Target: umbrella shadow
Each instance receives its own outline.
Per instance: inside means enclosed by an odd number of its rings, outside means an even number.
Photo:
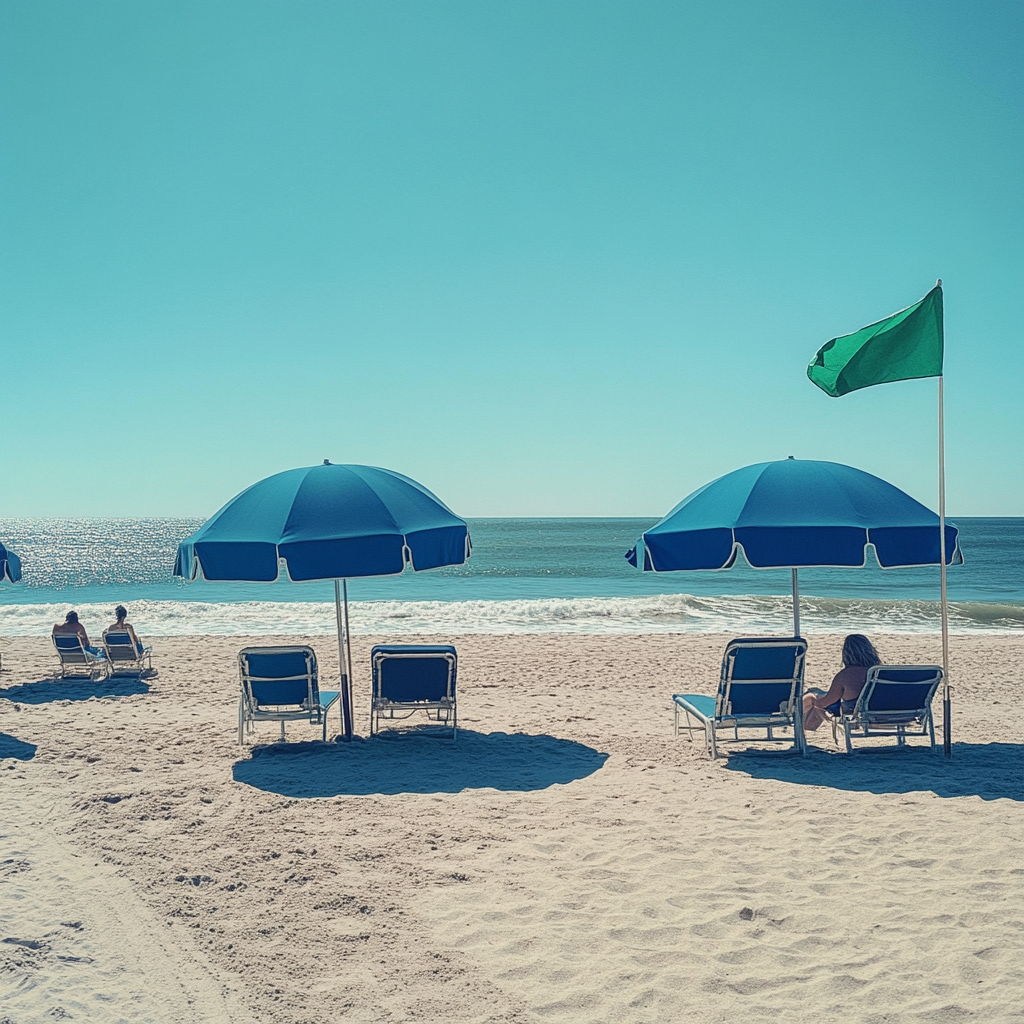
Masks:
[[[1024,744],[994,742],[986,744],[954,743],[952,749],[952,759],[946,759],[939,748],[933,755],[926,746],[860,748],[852,755],[828,752],[812,748],[809,758],[780,757],[769,752],[748,751],[731,754],[727,768],[757,779],[773,779],[788,783],[878,794],[902,794],[927,790],[941,797],[977,796],[985,800],[1008,799],[1024,803]]]
[[[318,798],[339,796],[453,793],[482,788],[518,792],[539,790],[585,778],[601,768],[609,755],[578,742],[547,735],[480,733],[461,729],[455,744],[432,736],[411,734],[397,739],[377,738],[345,744],[312,742],[275,744],[253,748],[251,758],[234,763],[234,780],[268,792],[295,798]]]
[[[33,758],[37,750],[37,745],[20,740],[11,735],[0,732],[0,760],[10,758],[22,761],[27,761]]]
[[[116,676],[105,679],[91,680],[83,678],[62,680],[50,678],[0,689],[0,698],[23,704],[44,704],[62,700],[83,701],[95,697],[122,697],[150,693],[149,684],[135,676]]]

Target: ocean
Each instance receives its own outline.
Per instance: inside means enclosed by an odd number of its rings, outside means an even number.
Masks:
[[[366,634],[741,632],[785,633],[792,628],[789,570],[754,570],[744,565],[723,572],[641,573],[626,562],[623,554],[656,519],[645,519],[470,519],[474,555],[465,566],[397,577],[354,580],[348,586],[353,630]],[[24,577],[21,584],[0,586],[0,636],[45,634],[74,607],[91,634],[110,622],[114,603],[125,603],[140,635],[328,633],[334,630],[333,586],[330,582],[257,584],[186,582],[171,575],[176,545],[204,521],[183,518],[0,519],[0,538],[22,557]],[[884,570],[873,565],[851,570],[801,570],[801,632],[938,632],[939,568]],[[1024,518],[964,518],[956,519],[966,562],[947,571],[953,632],[1024,632]]]

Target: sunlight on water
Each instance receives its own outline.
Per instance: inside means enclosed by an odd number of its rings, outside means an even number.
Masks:
[[[353,581],[349,586],[353,627],[362,633],[623,633],[694,631],[788,632],[792,625],[788,570],[756,571],[743,566],[727,572],[651,574],[638,572],[625,562],[623,554],[653,519],[471,520],[475,552],[468,565],[396,578]],[[0,519],[0,537],[23,557],[23,583],[0,588],[0,635],[40,635],[74,606],[92,634],[110,623],[114,602],[128,603],[134,624],[145,635],[327,633],[335,628],[331,583],[189,584],[170,575],[177,543],[201,525],[200,519]],[[938,568],[883,571],[876,566],[860,570],[801,570],[801,617],[803,632],[863,631],[924,632],[938,630]],[[1024,631],[1024,519],[969,519],[958,521],[967,564],[950,569],[951,627],[954,631]]]

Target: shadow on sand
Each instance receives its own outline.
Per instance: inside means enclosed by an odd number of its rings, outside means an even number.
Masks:
[[[1024,744],[998,743],[986,744],[953,743],[951,759],[944,758],[940,747],[933,755],[926,747],[878,747],[857,749],[853,755],[829,752],[812,747],[809,757],[780,757],[772,752],[738,752],[730,755],[727,768],[757,779],[773,779],[789,783],[879,794],[900,794],[918,791],[930,791],[941,797],[977,796],[985,800],[1006,799],[1024,802]]]
[[[491,788],[504,791],[532,791],[585,778],[600,769],[609,755],[577,742],[546,735],[483,733],[460,729],[457,742],[411,733],[400,738],[357,739],[350,744],[310,742],[279,743],[253,748],[251,758],[234,763],[233,779],[265,791],[296,798],[331,797],[343,795],[456,793],[466,789]]]
[[[83,701],[93,697],[120,697],[149,693],[149,684],[137,677],[115,677],[91,681],[84,678],[63,680],[50,678],[0,689],[0,697],[17,703],[32,704],[43,704],[62,700]]]
[[[27,761],[33,758],[37,750],[37,746],[33,744],[20,740],[15,737],[5,733],[0,733],[0,760],[10,758],[23,761]]]

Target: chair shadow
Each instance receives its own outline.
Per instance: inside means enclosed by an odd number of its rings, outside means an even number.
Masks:
[[[455,793],[468,789],[491,789],[518,792],[534,791],[582,779],[600,770],[609,755],[578,742],[547,735],[489,733],[460,730],[455,743],[432,736],[412,733],[395,739],[380,737],[348,743],[293,742],[254,747],[250,758],[234,763],[233,779],[256,788],[292,798],[318,798],[338,796]]]
[[[773,779],[789,783],[879,794],[901,794],[928,790],[941,797],[977,796],[985,800],[1007,799],[1024,802],[1024,744],[992,742],[987,744],[953,743],[951,759],[944,758],[940,747],[933,755],[926,746],[856,748],[853,755],[812,748],[809,757],[780,757],[772,752],[750,751],[732,753],[727,764],[729,769],[757,779]]]
[[[27,761],[33,758],[37,750],[37,745],[20,740],[13,736],[5,733],[0,733],[0,760],[10,758],[23,761]]]
[[[83,701],[93,697],[120,697],[150,693],[150,687],[144,680],[131,676],[116,676],[107,679],[91,680],[83,678],[67,679],[56,679],[50,678],[0,689],[0,697],[19,703],[30,704],[42,704],[62,700]]]

